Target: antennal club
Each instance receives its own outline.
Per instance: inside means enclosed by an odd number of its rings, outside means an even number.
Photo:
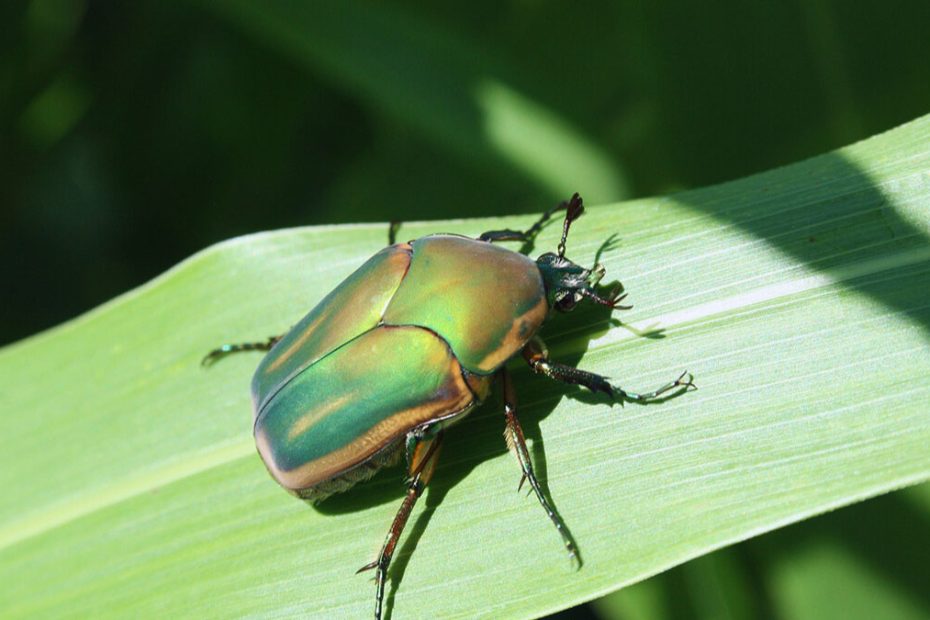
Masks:
[[[566,240],[571,224],[583,214],[584,210],[583,201],[578,193],[574,193],[566,206],[566,215],[563,224],[563,231],[561,240],[558,246],[558,254],[559,258],[564,258]]]

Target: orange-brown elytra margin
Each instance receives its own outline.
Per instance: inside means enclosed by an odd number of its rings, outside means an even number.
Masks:
[[[537,303],[523,314],[514,318],[511,328],[502,340],[499,347],[492,351],[479,362],[480,366],[489,373],[493,373],[501,365],[512,357],[514,353],[520,351],[523,347],[535,334],[535,328],[530,334],[523,333],[526,325],[542,325],[549,311],[546,295],[542,295]]]
[[[476,398],[478,402],[483,402],[488,396],[495,374],[483,375],[475,373],[462,369],[462,372],[466,382]]]

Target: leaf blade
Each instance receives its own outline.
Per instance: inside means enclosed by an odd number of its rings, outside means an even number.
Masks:
[[[398,617],[417,615],[529,617],[591,599],[697,555],[832,508],[927,479],[930,425],[921,406],[927,399],[930,258],[927,240],[930,119],[925,118],[839,153],[701,192],[592,209],[573,231],[568,255],[589,262],[609,235],[624,230],[619,249],[603,257],[609,275],[621,276],[637,307],[623,318],[653,338],[638,338],[593,313],[553,321],[544,334],[556,359],[610,375],[634,390],[661,383],[686,367],[695,372],[701,389],[660,405],[618,408],[516,369],[522,420],[533,445],[533,458],[587,562],[578,574],[569,570],[557,537],[535,503],[513,492],[520,475],[500,440],[501,418],[493,399],[451,433],[433,487],[412,519],[391,574],[399,589],[388,596]],[[185,616],[368,614],[374,589],[350,572],[376,552],[400,498],[399,472],[382,473],[369,484],[310,509],[277,490],[250,449],[247,385],[256,357],[236,356],[205,372],[197,365],[204,352],[222,340],[261,338],[283,330],[385,241],[386,226],[371,225],[282,231],[234,240],[199,254],[150,284],[58,329],[0,351],[0,404],[11,445],[0,457],[5,486],[0,513],[0,575],[16,588],[0,593],[1,606],[13,616],[168,614]],[[406,225],[402,234],[411,238],[440,229],[468,233],[526,223],[527,217]],[[554,246],[558,232],[551,226],[537,242],[539,249]]]

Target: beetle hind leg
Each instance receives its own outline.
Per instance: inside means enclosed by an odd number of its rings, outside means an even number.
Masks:
[[[281,338],[281,336],[273,336],[262,342],[239,343],[233,344],[224,344],[219,347],[214,349],[201,359],[201,366],[209,366],[217,360],[229,354],[247,351],[269,351]]]
[[[441,430],[431,436],[419,437],[411,434],[407,442],[408,476],[407,493],[393,521],[387,537],[377,559],[359,569],[357,573],[375,569],[376,593],[375,619],[379,620],[382,616],[382,610],[386,577],[387,571],[397,544],[415,503],[432,477],[436,464],[443,435]]]
[[[522,470],[522,476],[517,490],[523,487],[524,482],[528,482],[538,500],[557,530],[570,557],[580,567],[581,559],[573,539],[564,523],[546,497],[535,475],[530,458],[522,428],[516,415],[516,402],[515,395],[507,370],[502,368],[499,372],[504,396],[504,412],[506,423],[504,435],[508,446],[516,455]]]

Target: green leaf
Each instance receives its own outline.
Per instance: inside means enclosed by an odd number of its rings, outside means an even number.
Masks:
[[[556,533],[533,498],[516,493],[519,472],[502,439],[502,416],[496,396],[451,431],[433,484],[411,518],[390,573],[388,602],[397,617],[530,617],[588,600],[720,547],[843,505],[924,480],[930,475],[930,382],[930,299],[930,116],[886,134],[810,161],[705,190],[590,209],[573,229],[567,254],[585,264],[616,234],[601,258],[610,276],[622,279],[635,306],[619,327],[591,308],[553,319],[543,332],[555,359],[603,373],[632,389],[650,389],[689,368],[702,389],[659,404],[622,406],[534,375],[515,362],[521,416],[539,473],[581,549],[585,565],[574,572]],[[387,225],[359,225],[290,230],[242,237],[205,250],[148,284],[70,323],[0,351],[0,407],[4,411],[0,529],[0,606],[6,617],[305,615],[358,617],[370,614],[375,590],[368,576],[352,574],[376,554],[402,496],[402,471],[393,469],[315,509],[289,497],[270,480],[251,443],[248,383],[259,356],[241,353],[205,370],[198,364],[205,351],[224,341],[259,340],[284,331],[385,241]],[[522,217],[407,224],[402,238],[443,230],[471,234],[532,221]],[[550,225],[538,239],[536,252],[555,247],[560,227]]]
[[[765,617],[798,620],[869,620],[887,618],[920,620],[927,617],[930,603],[925,567],[925,550],[930,548],[929,510],[930,484],[926,483],[818,517],[712,553],[595,601],[598,616],[606,620],[740,619]]]

